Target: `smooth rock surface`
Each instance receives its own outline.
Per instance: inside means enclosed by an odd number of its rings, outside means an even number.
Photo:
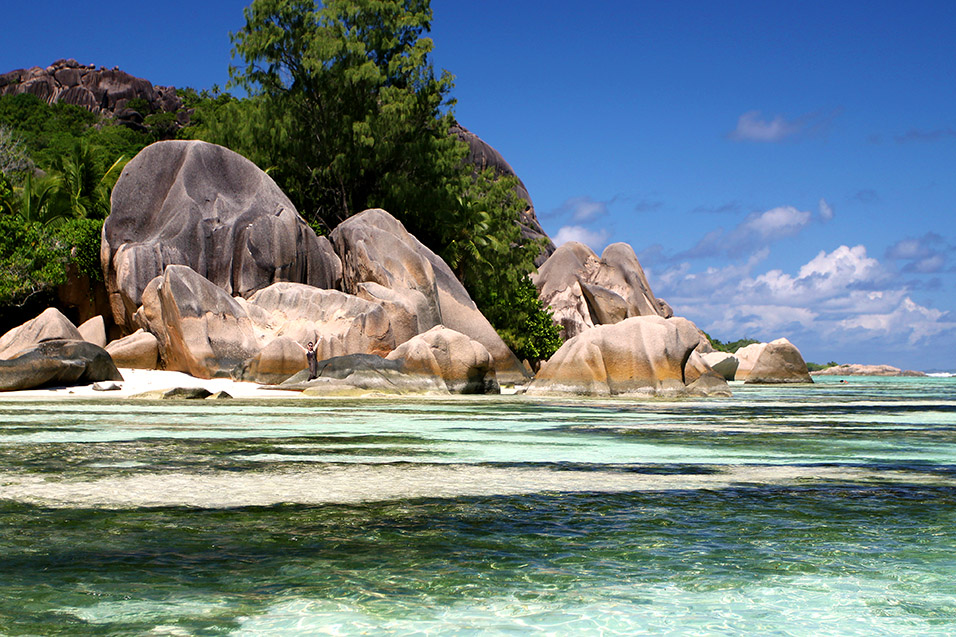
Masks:
[[[421,332],[441,324],[481,343],[491,354],[499,382],[525,382],[529,375],[488,321],[479,311],[465,289],[444,262],[406,230],[399,221],[383,210],[375,209],[365,211],[342,222],[331,234],[332,243],[343,264],[343,291],[388,300],[391,304],[386,306],[407,334],[415,324]],[[366,283],[379,284],[379,288],[361,287]],[[392,291],[387,299],[381,288]]]
[[[36,317],[10,330],[0,338],[0,359],[7,359],[12,358],[44,341],[51,340],[85,340],[82,335],[67,317],[55,308],[48,308]]]
[[[243,307],[223,290],[185,265],[169,265],[161,278],[157,277],[144,292],[142,309],[137,313],[137,320],[143,328],[157,337],[163,369],[182,371],[199,378],[230,377],[260,350],[260,345],[255,336],[252,322]]]
[[[616,324],[596,326],[567,341],[542,367],[526,392],[530,395],[570,394],[595,396],[642,395],[723,394],[730,391],[725,382],[698,358],[687,368],[699,339],[698,329],[691,322],[681,318],[665,319],[656,315],[629,318]],[[691,387],[705,375],[707,379]]]
[[[728,380],[734,380],[739,363],[738,359],[734,355],[727,352],[714,351],[701,355],[704,362],[725,379]]]
[[[135,156],[124,169],[113,190],[111,212],[104,225],[101,257],[115,323],[128,330],[132,329],[131,317],[141,303],[145,286],[169,265],[186,265],[231,295],[247,296],[277,281],[294,281],[325,288],[337,287],[342,268],[327,239],[316,236],[272,179],[249,160],[225,148],[200,141],[166,141],[153,144]]]
[[[784,337],[768,343],[752,344],[738,350],[735,355],[739,362],[735,378],[753,384],[812,383],[812,379],[802,356],[797,348]]]
[[[0,360],[0,391],[22,390],[54,385],[85,385],[100,381],[124,380],[106,350],[83,340],[54,339],[43,341],[26,350],[21,351],[13,358]]]
[[[280,336],[272,341],[256,354],[252,358],[247,370],[241,375],[245,379],[264,384],[279,384],[307,367],[306,349],[297,341],[285,336]]]
[[[406,373],[436,378],[445,384],[449,392],[467,394],[495,394],[500,392],[491,356],[482,344],[460,333],[442,326],[437,326],[402,344],[387,356],[388,360],[403,361]]]
[[[318,362],[318,376],[312,380],[308,380],[308,370],[303,370],[282,383],[279,387],[300,391],[307,396],[340,396],[376,394],[402,395],[409,394],[449,394],[446,385],[437,377],[406,373],[404,360],[391,360],[368,354],[355,354],[336,357]]]
[[[541,267],[533,278],[543,303],[551,308],[556,322],[562,327],[562,335],[568,340],[597,325],[613,324],[636,316],[664,316],[673,313],[668,304],[659,302],[653,294],[644,272],[632,248],[623,242],[608,245],[600,258],[586,245],[572,241],[561,245]]]
[[[118,367],[141,369],[157,369],[159,361],[159,342],[155,335],[140,329],[133,333],[120,339],[108,343],[105,348],[109,353]]]
[[[107,336],[104,318],[100,314],[89,319],[77,327],[78,332],[80,333],[83,339],[94,344],[105,348],[107,344]]]

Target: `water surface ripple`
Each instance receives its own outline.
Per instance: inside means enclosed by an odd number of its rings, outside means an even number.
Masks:
[[[670,401],[539,401],[518,397],[436,400],[167,402],[105,401],[0,402],[0,635],[546,634],[956,634],[956,384],[953,379],[855,379],[847,386],[832,379],[807,387],[736,387],[732,399]]]

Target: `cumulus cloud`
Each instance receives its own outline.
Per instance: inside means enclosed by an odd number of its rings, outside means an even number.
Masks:
[[[593,230],[577,225],[564,226],[560,228],[557,234],[553,239],[554,244],[559,246],[570,241],[575,241],[586,244],[596,252],[600,253],[606,245],[610,235],[609,231],[605,229]]]
[[[930,232],[918,238],[908,238],[902,239],[890,247],[886,253],[886,258],[896,261],[904,261],[902,272],[922,274],[931,274],[943,271],[948,262],[948,254],[955,250],[941,236],[935,233]]]
[[[735,141],[743,141],[772,143],[799,136],[812,136],[824,132],[839,113],[838,109],[830,112],[819,111],[807,114],[791,120],[779,114],[770,119],[763,118],[761,111],[753,110],[746,112],[739,117],[736,128],[728,134],[728,138]]]
[[[914,300],[911,288],[897,275],[868,253],[865,246],[842,245],[831,251],[822,251],[792,272],[775,269],[760,271],[759,266],[770,252],[766,247],[746,262],[696,270],[687,261],[660,269],[652,266],[646,270],[655,294],[667,300],[678,314],[686,316],[710,333],[721,338],[747,337],[768,340],[785,336],[798,345],[812,361],[814,354],[823,361],[850,355],[855,358],[846,362],[884,362],[903,365],[903,361],[877,359],[881,352],[894,351],[906,356],[923,350],[929,356],[950,348],[956,337],[956,320],[947,312],[923,305]],[[896,251],[901,254],[920,254],[912,245],[900,245]]]
[[[739,258],[781,239],[796,235],[811,223],[812,215],[809,211],[801,211],[791,206],[782,206],[762,212],[751,213],[737,226],[728,232],[720,228],[710,231],[691,249],[678,255],[676,259],[691,259],[722,255],[732,258]]]

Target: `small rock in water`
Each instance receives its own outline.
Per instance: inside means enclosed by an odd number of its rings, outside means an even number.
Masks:
[[[161,396],[162,399],[204,399],[212,395],[212,392],[202,387],[177,387],[163,392]]]
[[[230,399],[234,397],[226,391],[219,391],[206,397],[206,400],[213,400]]]
[[[119,390],[122,388],[114,382],[97,382],[92,385],[92,390],[97,391],[114,391]]]

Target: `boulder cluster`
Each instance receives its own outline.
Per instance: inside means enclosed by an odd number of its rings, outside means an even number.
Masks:
[[[61,59],[46,67],[35,67],[14,70],[0,75],[0,96],[29,93],[50,104],[60,102],[79,106],[95,112],[111,113],[121,120],[127,119],[134,125],[142,121],[141,114],[128,112],[127,105],[134,99],[142,100],[152,111],[175,112],[181,109],[182,103],[174,87],[153,86],[148,80],[135,77],[115,67],[111,69],[81,64],[73,59]]]
[[[377,392],[497,393],[502,385],[513,385],[535,395],[728,395],[727,378],[757,382],[809,382],[802,359],[792,345],[779,341],[739,351],[732,365],[703,352],[702,332],[655,297],[633,249],[622,242],[608,246],[600,257],[581,243],[562,244],[542,264],[534,280],[543,302],[551,307],[567,341],[532,380],[528,364],[517,359],[479,310],[447,264],[383,209],[366,210],[345,220],[326,237],[317,236],[270,177],[245,158],[225,148],[198,141],[166,141],[149,146],[127,164],[113,191],[111,212],[103,227],[101,256],[111,315],[108,319],[123,336],[108,343],[103,316],[76,328],[54,309],[0,338],[0,389],[120,379],[116,366],[182,371],[200,378],[229,377],[320,395]],[[316,367],[310,371],[305,345],[313,344]],[[25,378],[24,368],[38,369],[35,377]],[[536,223],[531,206],[525,224]]]

